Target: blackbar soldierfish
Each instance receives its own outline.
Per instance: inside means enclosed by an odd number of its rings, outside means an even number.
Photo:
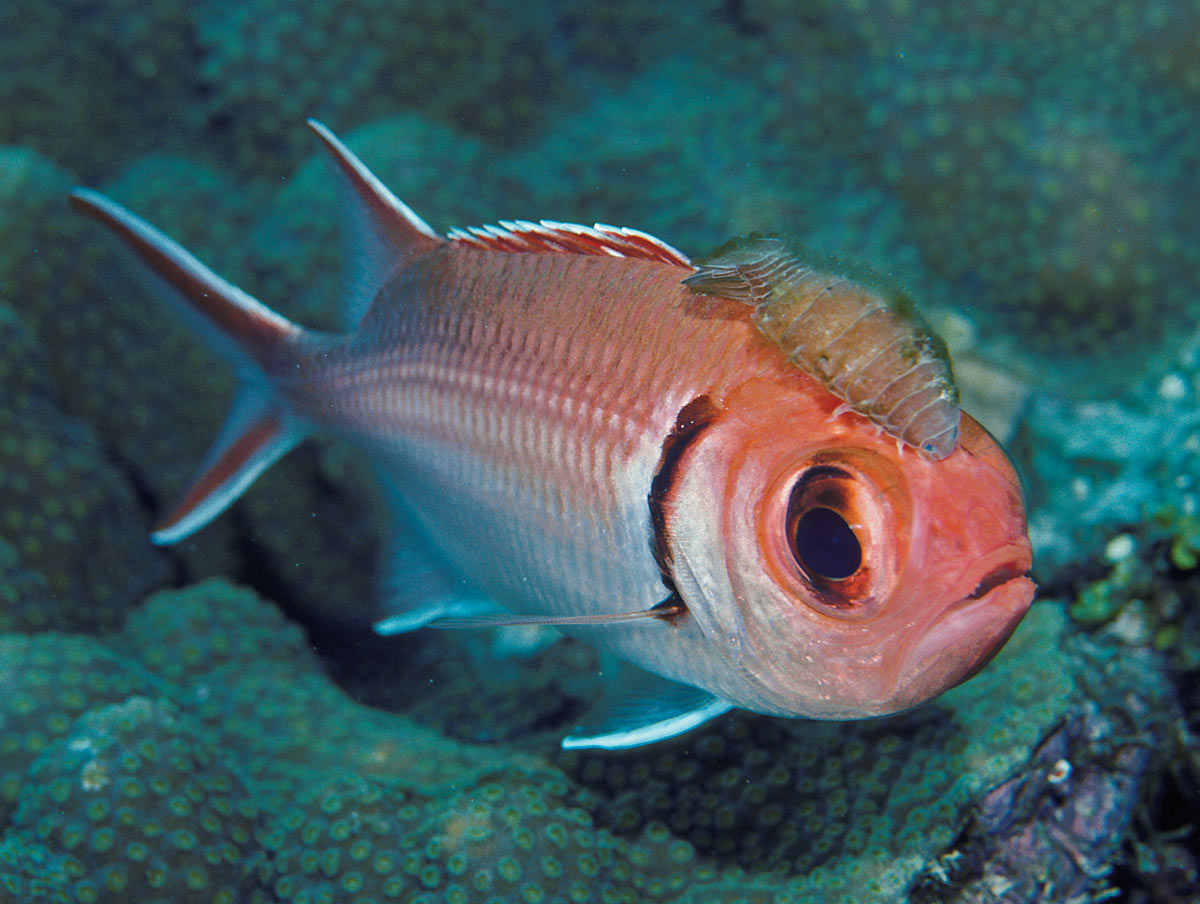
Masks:
[[[403,537],[426,561],[418,591],[399,582],[379,630],[389,634],[426,625],[554,624],[639,666],[619,681],[563,746],[627,747],[671,736],[734,707],[782,716],[847,719],[897,712],[936,696],[981,668],[1009,636],[1031,603],[1030,551],[1018,481],[1002,449],[958,406],[947,358],[919,320],[871,288],[806,265],[775,239],[746,239],[695,268],[682,253],[638,230],[523,221],[438,235],[391,193],[323,126],[311,122],[351,200],[350,224],[359,259],[349,301],[360,321],[346,336],[311,332],[293,324],[212,273],[178,245],[102,195],[77,190],[72,202],[116,233],[237,366],[244,383],[226,428],[188,492],[152,537],[172,544],[203,526],[234,501],[262,471],[315,429],[346,436],[371,452],[403,516]]]

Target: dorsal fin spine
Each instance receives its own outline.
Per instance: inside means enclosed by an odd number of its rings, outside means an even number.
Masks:
[[[370,206],[373,215],[397,234],[408,232],[413,233],[409,240],[418,240],[420,236],[437,244],[441,239],[425,221],[386,187],[326,126],[314,119],[307,119],[307,125],[319,139],[336,167],[351,184],[359,198]]]
[[[346,250],[343,298],[341,308],[343,326],[351,329],[360,322],[389,274],[409,261],[438,247],[443,241],[418,215],[391,192],[344,143],[322,124],[310,119],[307,124],[318,139],[334,174],[342,200],[343,237]]]
[[[446,233],[451,241],[487,250],[523,253],[560,253],[618,257],[647,260],[687,267],[692,266],[686,255],[657,238],[635,229],[597,224],[592,227],[549,220],[534,222],[523,220],[501,220],[498,225],[477,226],[464,228],[454,227]]]

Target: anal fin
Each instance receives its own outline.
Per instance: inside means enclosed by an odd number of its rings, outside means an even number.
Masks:
[[[621,662],[616,668],[618,674],[609,680],[600,699],[561,743],[563,749],[597,748],[614,750],[634,748],[680,735],[734,708],[732,704],[705,690],[657,676]]]

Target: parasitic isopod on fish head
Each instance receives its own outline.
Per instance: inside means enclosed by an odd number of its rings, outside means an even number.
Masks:
[[[761,333],[779,347],[787,358],[889,434],[934,459],[945,459],[957,446],[960,414],[958,397],[947,348],[904,295],[838,273],[838,265],[820,262],[810,266],[801,254],[777,237],[753,235],[732,240],[698,263],[697,272],[683,281],[693,292],[724,297],[754,306],[753,321]]]

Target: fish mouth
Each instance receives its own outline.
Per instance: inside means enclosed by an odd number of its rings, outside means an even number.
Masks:
[[[1021,545],[1002,549],[990,555],[981,563],[985,571],[970,591],[945,608],[925,630],[903,657],[903,663],[898,673],[897,692],[911,706],[935,696],[973,676],[988,663],[1010,637],[1032,603],[1036,587],[1026,575],[1031,565],[1029,546]]]
[[[993,569],[982,578],[971,593],[954,606],[960,606],[972,600],[980,600],[993,590],[1013,580],[1023,578],[1027,572],[1027,567],[1023,568],[1016,561],[1005,563]]]

